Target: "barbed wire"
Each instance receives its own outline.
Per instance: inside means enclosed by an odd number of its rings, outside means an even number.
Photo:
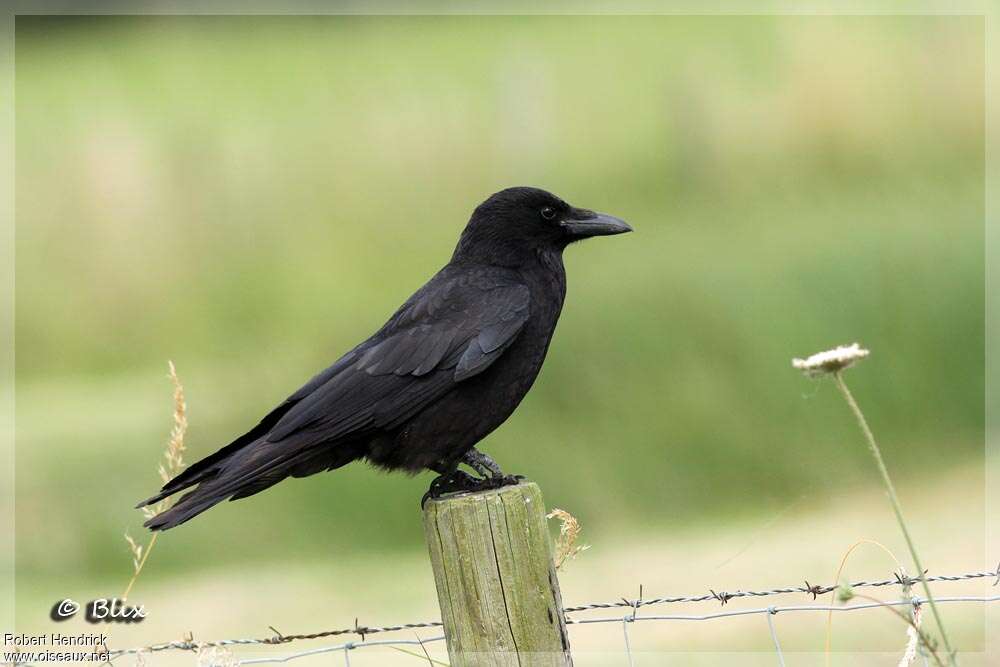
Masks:
[[[830,611],[843,612],[895,606],[918,606],[927,602],[926,598],[915,597],[904,600],[863,603],[839,606],[827,605],[775,606],[761,608],[734,610],[702,615],[669,615],[612,617],[578,620],[567,620],[567,624],[574,625],[608,623],[622,623],[625,628],[632,623],[654,621],[701,621],[736,616],[767,614],[770,636],[783,666],[783,656],[771,618],[779,613],[814,611]],[[238,660],[237,665],[284,663],[301,658],[330,653],[344,652],[346,666],[351,667],[347,656],[350,651],[368,647],[387,646],[422,646],[443,641],[444,635],[429,638],[409,640],[402,639],[350,642],[271,657],[253,658]],[[1000,595],[986,597],[966,596],[935,597],[935,602],[942,603],[973,602],[987,603],[1000,601]],[[627,630],[624,634],[625,650],[631,661],[632,648]]]
[[[995,571],[972,572],[954,575],[943,575],[915,577],[909,577],[904,574],[894,574],[894,578],[874,581],[862,581],[839,585],[811,585],[804,579],[804,586],[792,586],[759,591],[716,592],[710,588],[709,593],[702,595],[629,600],[625,598],[616,601],[601,603],[593,603],[564,608],[564,613],[570,613],[589,610],[627,607],[634,608],[669,603],[695,603],[715,600],[724,605],[733,599],[748,597],[762,597],[783,594],[802,593],[811,594],[814,600],[819,596],[836,590],[842,586],[853,588],[874,588],[895,585],[910,587],[922,581],[932,582],[939,581],[957,581],[991,577],[997,578],[993,585],[1000,583],[1000,563]]]
[[[711,588],[707,594],[643,599],[641,587],[639,598],[630,600],[624,597],[616,601],[591,603],[563,608],[564,614],[620,608],[632,610],[625,617],[579,618],[566,617],[567,626],[596,623],[649,621],[654,620],[705,620],[730,616],[767,613],[772,616],[780,612],[797,611],[848,611],[883,606],[922,604],[925,600],[915,597],[894,602],[831,606],[817,605],[769,607],[733,610],[702,615],[638,615],[639,609],[656,605],[717,601],[723,606],[733,599],[803,593],[815,598],[843,587],[854,589],[899,586],[906,592],[919,582],[954,582],[994,577],[993,587],[1000,584],[1000,563],[995,571],[979,571],[956,574],[910,577],[902,573],[894,573],[893,578],[873,581],[864,580],[838,585],[813,585],[806,581],[800,585],[753,591],[717,592]],[[364,646],[417,645],[443,640],[443,636],[426,639],[406,640],[366,641],[366,636],[383,633],[442,627],[441,621],[415,622],[383,626],[361,626],[356,618],[353,627],[298,634],[284,634],[271,626],[274,635],[269,637],[197,641],[190,635],[184,639],[128,649],[105,649],[106,662],[110,662],[124,656],[172,650],[200,651],[206,648],[257,645],[279,645],[298,641],[319,639],[353,634],[360,637],[361,642],[348,642],[334,646],[314,649],[278,658],[263,658],[245,661],[239,664],[256,664],[266,662],[282,662],[303,656],[341,650],[347,652]],[[986,597],[934,597],[937,602],[994,602],[1000,600],[1000,596]]]

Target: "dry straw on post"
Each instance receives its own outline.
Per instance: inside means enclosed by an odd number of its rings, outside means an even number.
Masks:
[[[560,522],[560,532],[555,544],[555,566],[558,571],[566,561],[575,559],[577,555],[590,548],[589,545],[576,545],[581,529],[578,520],[568,512],[561,509],[555,508],[546,515],[547,519],[557,518]]]

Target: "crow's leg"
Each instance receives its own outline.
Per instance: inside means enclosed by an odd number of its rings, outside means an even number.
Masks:
[[[496,488],[508,485],[515,485],[525,478],[520,475],[505,475],[499,465],[489,456],[473,448],[463,455],[461,462],[472,468],[485,479],[481,481],[481,488]]]
[[[494,460],[477,449],[473,448],[466,452],[459,461],[473,469],[484,479],[492,477],[503,477],[503,472]]]
[[[484,478],[495,478],[503,476],[503,472],[497,463],[490,457],[474,448],[472,448],[465,453],[459,462],[466,464]]]

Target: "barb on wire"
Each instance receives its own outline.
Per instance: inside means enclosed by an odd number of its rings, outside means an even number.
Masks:
[[[815,597],[837,589],[840,585],[814,585],[805,580],[805,586],[793,586],[757,591],[716,592],[710,588],[709,594],[643,599],[643,591],[640,586],[639,598],[634,600],[624,598],[611,602],[598,602],[563,608],[564,614],[616,608],[630,608],[632,613],[624,617],[626,623],[650,620],[700,620],[745,614],[808,610],[830,610],[841,611],[878,606],[874,604],[847,606],[772,606],[759,609],[738,609],[700,616],[680,615],[670,616],[636,615],[640,608],[656,605],[718,601],[725,605],[734,599],[801,593]],[[364,646],[391,644],[395,641],[374,642],[365,640],[370,635],[408,630],[443,627],[441,621],[428,621],[386,626],[362,626],[356,618],[353,627],[300,634],[283,634],[272,626],[267,626],[274,634],[268,637],[258,638],[228,639],[195,642],[190,632],[180,640],[127,649],[112,649],[106,652],[108,659],[113,660],[121,656],[170,650],[196,651],[203,648],[245,645],[275,645],[347,635],[354,635],[361,638],[361,642],[349,642],[338,647],[313,650],[318,653],[328,650],[350,650]],[[995,586],[1000,582],[1000,564],[996,571],[969,572],[960,574],[927,576],[926,572],[915,578],[895,574],[892,579],[869,581],[864,580],[847,584],[851,589],[901,586],[905,589],[920,581],[953,582],[983,578],[996,578]],[[566,624],[582,624],[602,622],[622,622],[624,618],[619,617],[588,619],[566,618]],[[951,601],[973,601],[990,602],[1000,600],[1000,595],[989,598],[947,598]],[[921,603],[922,599],[912,598],[901,602],[884,603],[891,605]],[[240,662],[246,664],[277,661],[272,658]],[[413,643],[437,641],[437,638],[422,640],[396,643]]]
[[[734,597],[737,597],[738,594],[731,594],[724,591],[720,593],[716,593],[713,589],[709,589],[712,597],[720,602],[722,606],[726,605],[728,601]]]

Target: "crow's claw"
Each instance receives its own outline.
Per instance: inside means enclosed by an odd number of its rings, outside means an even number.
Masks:
[[[481,484],[481,489],[494,489],[512,485],[517,485],[526,478],[522,475],[500,475],[485,479]]]
[[[436,477],[432,482],[428,490],[421,499],[421,507],[423,507],[428,499],[435,499],[445,494],[449,493],[473,490],[477,490],[483,481],[461,470],[456,470],[449,474]]]
[[[433,480],[428,490],[421,499],[421,505],[423,509],[428,499],[436,499],[448,493],[465,492],[473,492],[496,489],[506,486],[518,484],[526,478],[521,475],[501,475],[483,478],[478,478],[461,471],[456,471],[448,475],[441,475]]]

